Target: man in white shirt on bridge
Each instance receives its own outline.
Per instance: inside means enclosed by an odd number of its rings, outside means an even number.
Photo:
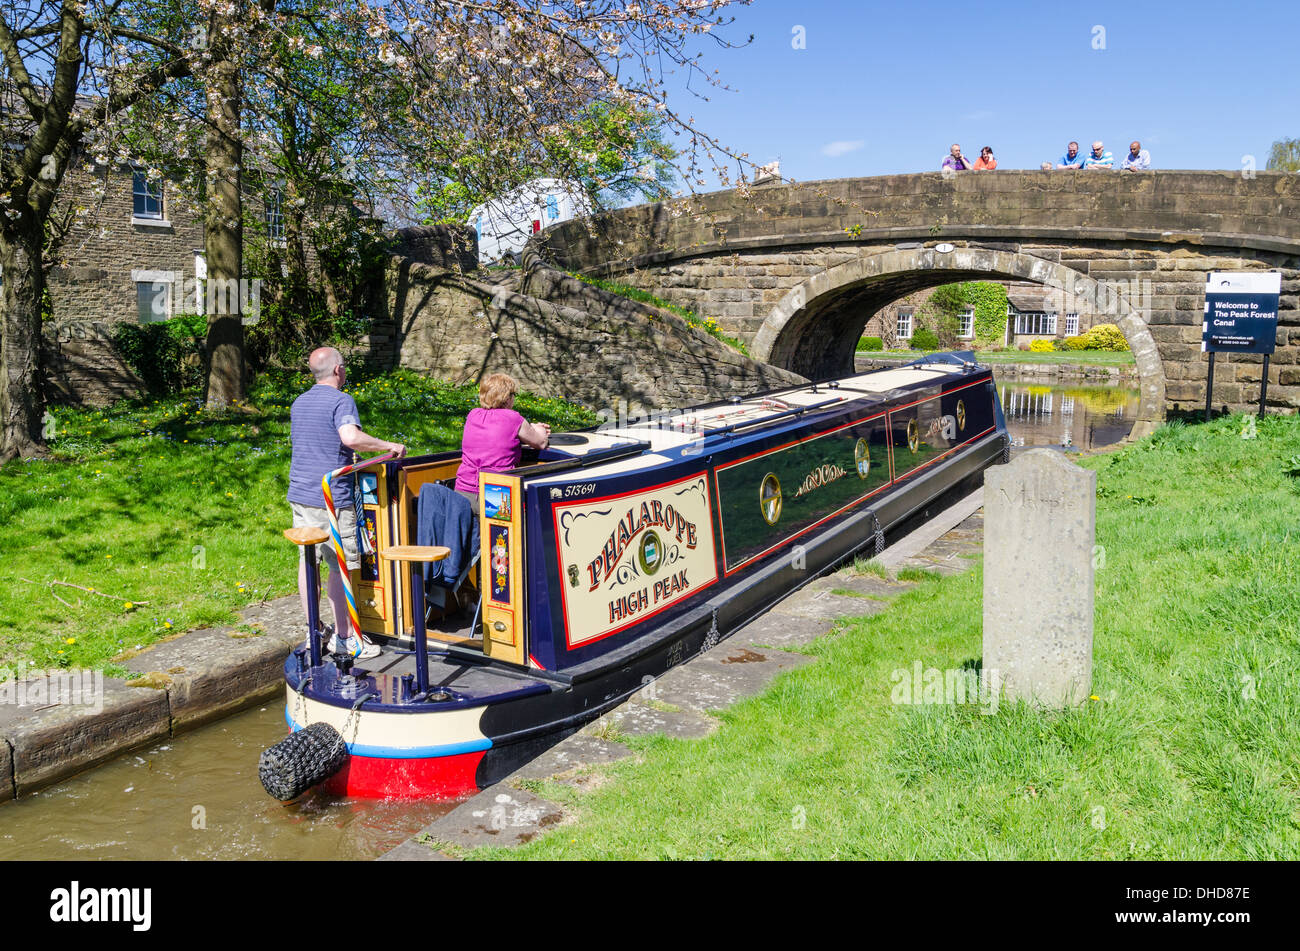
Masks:
[[[1124,159],[1121,166],[1121,170],[1134,171],[1148,170],[1151,168],[1149,152],[1142,149],[1139,141],[1135,140],[1130,145],[1130,152]]]

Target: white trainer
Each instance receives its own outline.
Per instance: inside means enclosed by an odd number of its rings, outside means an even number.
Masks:
[[[381,655],[382,650],[379,645],[369,641],[363,635],[362,640],[362,648],[360,654],[354,658],[360,660],[371,659]],[[329,653],[338,653],[339,649],[337,637],[332,635],[329,640],[327,649]]]

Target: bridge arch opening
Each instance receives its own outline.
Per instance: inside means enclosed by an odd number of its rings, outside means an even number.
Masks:
[[[930,246],[864,255],[821,272],[789,291],[767,316],[751,347],[755,358],[815,379],[852,373],[855,347],[869,318],[886,305],[913,292],[950,283],[993,280],[1028,281],[1047,286],[1087,305],[1119,326],[1135,355],[1139,380],[1140,402],[1135,435],[1141,435],[1163,422],[1165,409],[1165,374],[1148,323],[1150,302],[1131,289],[1100,282],[1061,264],[1022,253],[970,247],[955,248],[945,253]]]

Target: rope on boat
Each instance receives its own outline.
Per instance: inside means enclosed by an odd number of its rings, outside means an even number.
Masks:
[[[330,525],[330,531],[339,571],[343,584],[352,634],[346,640],[351,656],[355,658],[359,656],[363,646],[362,634],[345,553],[343,546],[330,484],[333,479],[340,477],[395,457],[397,453],[389,452],[378,456],[336,469],[323,475],[321,484]]]

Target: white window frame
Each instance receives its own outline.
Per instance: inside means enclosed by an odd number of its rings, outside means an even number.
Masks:
[[[911,338],[913,334],[913,312],[909,311],[898,311],[896,319],[896,335],[899,339],[906,340]]]
[[[131,224],[149,227],[170,228],[172,224],[166,218],[167,203],[165,193],[164,184],[160,180],[157,185],[159,211],[156,215],[150,214],[140,215],[136,214],[135,201],[137,193],[136,184],[136,179],[139,175],[147,188],[153,187],[144,169],[132,167],[132,211]]]
[[[1052,336],[1056,335],[1057,317],[1056,313],[1052,312],[1023,311],[1016,314],[1016,334],[1030,336]]]
[[[284,185],[279,182],[274,182],[269,185],[264,202],[264,220],[266,225],[268,240],[273,247],[286,247],[285,230],[285,222],[283,209],[284,201]]]
[[[974,307],[967,307],[959,316],[960,321],[959,328],[959,337],[962,339],[969,339],[974,337]]]
[[[175,315],[175,298],[173,292],[173,288],[178,279],[178,273],[173,271],[149,270],[131,270],[131,278],[136,288],[137,309],[136,318],[140,323],[155,322],[168,319]],[[166,297],[165,316],[159,316],[155,314],[151,321],[139,321],[138,303],[139,299],[139,288],[140,284],[151,284],[156,288],[161,285],[164,289]]]
[[[1065,332],[1066,336],[1077,336],[1079,333],[1079,315],[1076,313],[1067,313],[1065,320]]]

